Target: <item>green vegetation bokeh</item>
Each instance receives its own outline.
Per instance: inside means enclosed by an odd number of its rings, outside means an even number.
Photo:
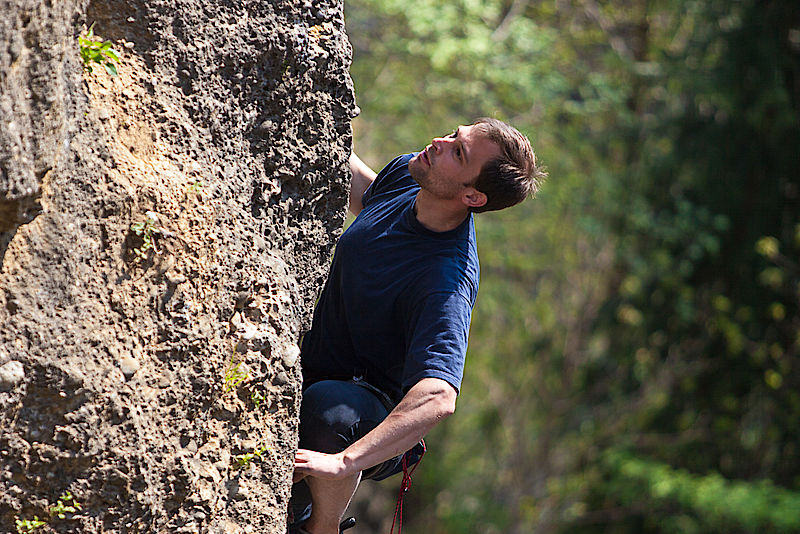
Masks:
[[[346,2],[347,29],[354,49],[352,73],[362,114],[355,122],[355,150],[375,168],[483,115],[508,121],[527,134],[551,176],[536,199],[513,209],[476,218],[482,270],[481,292],[474,313],[466,374],[456,414],[433,433],[432,450],[415,476],[414,491],[407,496],[406,529],[427,534],[558,533],[697,533],[800,532],[800,162],[800,5],[795,1],[716,0],[624,1],[355,0]]]

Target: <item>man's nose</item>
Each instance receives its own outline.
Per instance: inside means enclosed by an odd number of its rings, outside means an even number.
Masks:
[[[443,138],[439,137],[441,138],[434,138],[432,142],[432,146],[438,150],[440,150],[446,147],[448,143],[450,143],[452,140],[448,138]]]

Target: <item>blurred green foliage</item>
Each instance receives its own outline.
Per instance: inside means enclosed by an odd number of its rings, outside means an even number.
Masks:
[[[622,502],[631,507],[647,507],[655,511],[650,518],[660,521],[659,530],[681,534],[693,532],[730,532],[735,531],[758,532],[797,532],[800,505],[800,493],[778,488],[770,481],[746,482],[725,480],[718,472],[702,476],[689,474],[686,470],[677,470],[663,463],[639,458],[617,451],[611,451],[603,457],[611,476],[609,486]],[[676,515],[669,511],[677,505],[682,511]]]
[[[434,137],[485,114],[506,120],[528,135],[551,176],[536,200],[476,219],[482,270],[481,292],[474,313],[466,374],[456,414],[437,429],[406,505],[408,530],[430,534],[551,533],[800,532],[800,514],[795,507],[800,491],[800,377],[798,355],[800,340],[800,5],[790,1],[650,0],[551,2],[515,0],[354,0],[346,3],[347,28],[355,51],[352,71],[362,115],[355,122],[355,149],[377,169],[397,154],[422,148]]]

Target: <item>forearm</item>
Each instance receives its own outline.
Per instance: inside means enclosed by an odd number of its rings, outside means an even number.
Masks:
[[[357,216],[363,208],[361,200],[363,195],[370,184],[374,181],[377,174],[368,166],[353,152],[350,157],[349,162],[352,175],[349,204],[349,211]]]
[[[455,410],[456,391],[446,381],[434,378],[425,378],[412,387],[395,409],[377,427],[343,451],[336,454],[328,454],[302,449],[298,450],[295,457],[295,482],[306,475],[326,479],[339,479],[351,476],[411,449],[424,435]]]
[[[342,452],[342,459],[349,472],[358,472],[397,456],[412,448],[425,435],[455,410],[456,391],[445,381],[433,378],[422,380],[411,389],[393,411],[376,428]]]

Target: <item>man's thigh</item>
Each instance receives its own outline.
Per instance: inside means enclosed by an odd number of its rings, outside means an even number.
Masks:
[[[304,391],[300,414],[299,447],[305,449],[328,453],[338,453],[368,433],[384,420],[389,413],[388,409],[375,393],[356,383],[347,381],[325,380],[314,384]],[[382,465],[365,471],[363,477],[368,479],[373,472],[384,470]],[[392,459],[388,462],[395,465],[400,459]]]
[[[326,380],[314,384],[304,391],[300,414],[299,447],[305,449],[328,453],[340,452],[365,435],[385,419],[389,411],[377,395],[365,387],[349,381]],[[311,495],[306,482],[302,480],[292,487],[292,506],[293,520],[299,524],[310,516]],[[401,457],[397,457],[365,471],[362,475],[362,479],[371,478],[375,475],[394,471]]]

